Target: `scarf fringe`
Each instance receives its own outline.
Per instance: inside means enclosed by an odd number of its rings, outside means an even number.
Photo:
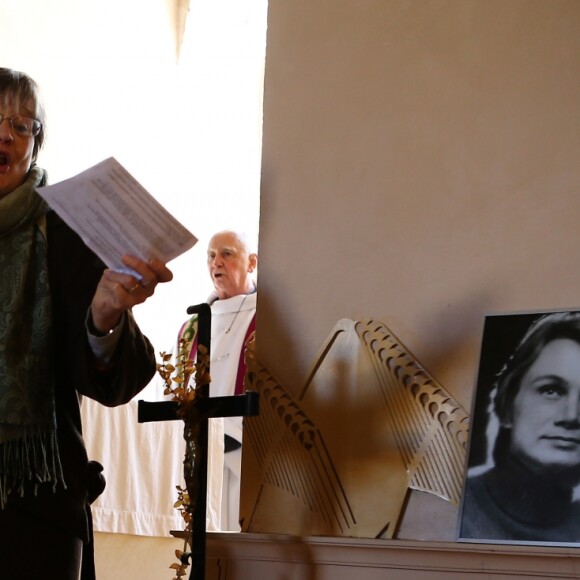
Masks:
[[[9,495],[15,492],[23,497],[26,489],[30,484],[36,496],[39,484],[52,483],[53,493],[60,482],[66,489],[59,452],[56,433],[54,431],[41,433],[27,434],[22,437],[0,443],[0,501],[0,509],[4,509]]]

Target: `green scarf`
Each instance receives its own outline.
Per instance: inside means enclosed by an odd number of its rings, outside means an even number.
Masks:
[[[47,241],[39,225],[48,208],[46,202],[34,190],[46,182],[46,173],[34,165],[23,184],[0,200],[0,508],[4,507],[9,493],[17,491],[22,495],[28,483],[35,491],[37,485],[44,482],[53,482],[53,489],[63,479],[57,443],[53,369],[51,363],[51,303],[47,263]]]

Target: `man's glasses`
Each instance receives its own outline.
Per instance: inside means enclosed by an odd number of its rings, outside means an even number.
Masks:
[[[0,124],[5,120],[9,122],[11,128],[17,135],[22,137],[37,136],[41,130],[42,124],[37,120],[30,117],[19,115],[11,117],[7,117],[0,113]]]

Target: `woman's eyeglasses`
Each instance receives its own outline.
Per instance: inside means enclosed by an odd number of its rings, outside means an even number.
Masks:
[[[30,117],[19,115],[11,117],[7,117],[0,113],[0,124],[5,120],[9,122],[11,129],[19,136],[26,137],[33,136],[37,136],[41,129],[42,125],[38,120]]]

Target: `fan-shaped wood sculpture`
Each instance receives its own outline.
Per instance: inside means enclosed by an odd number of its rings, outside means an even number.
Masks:
[[[408,489],[415,489],[431,493],[457,504],[460,498],[467,442],[468,416],[440,385],[430,376],[390,331],[381,322],[341,320],[331,332],[300,395],[293,398],[256,358],[252,347],[247,352],[248,373],[246,379],[247,388],[260,392],[260,416],[244,419],[244,438],[241,509],[242,531],[362,537],[393,537],[403,510]]]

